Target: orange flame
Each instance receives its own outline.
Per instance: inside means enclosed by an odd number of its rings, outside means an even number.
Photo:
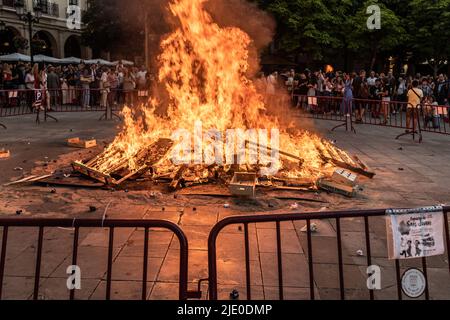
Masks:
[[[157,101],[151,101],[148,106],[141,106],[143,116],[136,117],[129,107],[125,107],[123,113],[125,120],[124,129],[102,155],[96,169],[104,172],[118,163],[127,162],[130,169],[138,169],[134,157],[140,151],[164,137],[169,138],[174,130],[181,128],[192,129],[196,121],[201,120],[204,130],[215,129],[223,132],[228,129],[266,129],[279,128],[279,121],[274,117],[267,115],[263,97],[258,93],[254,84],[246,75],[249,68],[248,58],[249,54],[248,48],[252,41],[246,33],[236,27],[223,28],[214,22],[211,16],[204,8],[204,3],[208,0],[172,0],[169,6],[171,13],[179,20],[180,26],[161,43],[159,81],[164,83],[170,98],[167,117],[156,116],[154,112]],[[335,167],[323,162],[321,155],[326,153],[325,143],[316,135],[306,132],[290,134],[286,131],[281,131],[280,149],[305,159],[302,167],[285,159],[279,164],[280,174],[286,177],[308,178],[315,179],[331,173]],[[175,167],[167,158],[160,161],[159,171],[173,172]],[[335,148],[330,143],[328,148]]]

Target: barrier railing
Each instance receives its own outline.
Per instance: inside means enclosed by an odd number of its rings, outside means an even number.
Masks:
[[[425,103],[416,108],[409,108],[408,103],[399,101],[358,99],[350,99],[328,95],[314,96],[306,96],[291,94],[293,107],[300,110],[299,116],[302,117],[340,122],[333,130],[340,127],[345,127],[347,131],[356,132],[354,124],[364,124],[390,127],[415,131],[414,138],[417,134],[421,140],[423,132],[450,134],[450,106],[438,106]],[[121,110],[124,105],[134,105],[144,103],[148,100],[150,94],[148,90],[95,89],[70,88],[63,90],[0,90],[0,118],[37,114],[36,122],[40,122],[40,115],[44,115],[44,122],[49,118],[57,121],[54,113],[77,112],[103,112],[101,119],[120,118],[117,112]],[[284,103],[288,103],[289,96],[275,96],[268,100],[272,101],[279,99]],[[36,97],[39,92],[39,101]]]
[[[293,95],[294,105],[300,107],[302,111],[299,115],[302,117],[343,122],[342,126],[346,126],[348,130],[354,130],[353,124],[364,124],[390,127],[408,130],[408,134],[415,133],[422,140],[422,132],[438,133],[443,134],[450,134],[450,106],[446,106],[432,105],[425,102],[419,106],[411,107],[407,102],[393,101],[386,99],[381,100],[353,99],[349,100],[339,97],[322,96],[312,97]]]
[[[292,97],[294,106],[301,111],[300,116],[302,117],[311,118],[319,120],[327,120],[341,122],[343,123],[336,126],[331,130],[333,131],[341,127],[345,127],[347,131],[351,131],[356,133],[353,123],[352,115],[353,111],[353,105],[351,100],[343,97],[336,97],[328,95],[322,96],[302,96],[293,94]]]
[[[0,220],[0,227],[3,227],[3,231],[0,258],[0,301],[2,298],[2,292],[10,228],[37,228],[38,233],[36,261],[35,265],[33,299],[37,300],[39,297],[41,273],[42,257],[43,249],[45,245],[44,236],[45,230],[51,228],[74,228],[74,233],[71,265],[76,266],[78,261],[78,256],[80,229],[85,228],[104,228],[109,229],[109,236],[107,254],[108,252],[106,279],[106,300],[111,300],[111,292],[112,276],[114,253],[114,240],[115,230],[125,228],[141,228],[145,229],[144,243],[142,281],[142,300],[146,300],[148,291],[147,284],[148,279],[149,243],[151,243],[149,236],[150,229],[159,228],[171,231],[177,238],[180,244],[179,265],[179,300],[185,300],[189,298],[188,285],[188,242],[182,230],[176,225],[168,221],[152,220],[114,220],[62,219],[6,218]],[[70,290],[69,299],[74,301],[75,297],[75,290]]]
[[[0,117],[10,117],[26,115],[37,113],[43,114],[45,122],[48,118],[57,119],[50,114],[57,113],[84,112],[104,112],[103,118],[119,117],[116,112],[120,111],[125,104],[130,106],[145,103],[149,97],[149,90],[141,90],[103,89],[98,89],[68,88],[70,89],[24,90],[0,90]],[[39,115],[36,120],[39,122]]]
[[[276,261],[278,280],[278,292],[280,300],[284,300],[285,292],[283,249],[282,240],[283,236],[281,224],[285,222],[305,221],[306,225],[305,235],[307,246],[305,250],[308,270],[305,275],[309,283],[309,295],[311,300],[315,300],[317,296],[315,265],[314,243],[312,233],[314,221],[325,220],[335,222],[336,244],[339,291],[341,300],[346,299],[346,293],[345,264],[343,233],[342,227],[344,219],[363,219],[362,233],[364,234],[367,266],[371,267],[374,260],[372,255],[371,218],[386,216],[387,210],[364,210],[321,212],[229,217],[216,224],[210,233],[208,243],[209,299],[218,300],[218,268],[217,263],[218,257],[217,242],[220,235],[226,228],[235,225],[243,226],[245,258],[244,264],[247,299],[252,300],[252,286],[250,232],[250,225],[274,223],[276,232]],[[106,300],[111,299],[112,274],[114,263],[114,248],[115,230],[123,228],[141,228],[145,230],[144,242],[142,276],[142,299],[146,301],[148,292],[147,287],[148,276],[149,246],[151,242],[149,235],[150,230],[155,228],[168,230],[176,236],[180,244],[179,265],[179,300],[186,300],[191,298],[200,299],[201,295],[200,291],[188,291],[188,241],[182,230],[176,225],[168,221],[154,220],[111,220],[89,219],[63,219],[5,218],[0,220],[0,224],[2,228],[0,260],[0,301],[2,297],[9,237],[12,228],[36,228],[38,233],[34,277],[34,287],[32,296],[35,301],[39,298],[42,262],[45,245],[44,232],[51,228],[70,228],[74,230],[72,250],[71,266],[77,266],[80,244],[80,230],[96,228],[109,229],[106,270]],[[450,240],[448,215],[450,207],[443,207],[447,264],[450,259]],[[394,260],[397,292],[397,298],[402,301],[403,297],[401,281],[401,270],[402,266],[400,260]],[[426,281],[425,296],[427,300],[431,297],[428,285],[429,281],[427,269],[429,257],[420,258],[423,272]],[[68,290],[68,299],[75,300],[75,290]],[[371,300],[375,300],[375,290],[367,288]],[[270,239],[265,239],[265,246],[271,246]]]
[[[249,216],[236,216],[227,218],[218,223],[211,231],[208,242],[209,288],[209,295],[211,300],[218,300],[217,240],[222,231],[228,227],[238,225],[243,226],[245,255],[245,264],[244,268],[246,285],[247,299],[252,301],[252,285],[250,255],[250,237],[249,226],[254,224],[273,223],[276,228],[276,261],[277,269],[273,274],[278,274],[278,292],[280,300],[284,300],[284,280],[282,234],[281,222],[302,221],[306,222],[307,258],[308,267],[309,293],[311,301],[316,299],[314,264],[315,259],[312,232],[312,222],[319,220],[334,220],[336,232],[336,247],[338,258],[337,266],[338,270],[340,299],[344,300],[346,296],[346,287],[344,274],[345,268],[344,262],[342,232],[341,224],[344,219],[351,219],[360,218],[364,219],[364,231],[367,266],[372,266],[373,259],[370,232],[370,218],[386,216],[386,210],[358,210],[354,211],[343,211],[285,214]],[[450,207],[443,208],[444,214],[445,235],[448,261],[450,261],[450,243],[448,214],[450,211]],[[397,294],[399,300],[403,299],[401,280],[401,265],[400,260],[394,260],[395,267]],[[422,268],[426,279],[427,287],[425,291],[425,299],[430,299],[427,270],[427,258],[422,258]],[[368,289],[371,301],[375,299],[374,290]],[[272,244],[266,243],[269,247]]]

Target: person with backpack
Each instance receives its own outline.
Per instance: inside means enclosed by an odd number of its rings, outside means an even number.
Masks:
[[[412,83],[412,87],[409,91],[407,95],[408,99],[407,113],[406,118],[406,126],[407,128],[406,133],[410,133],[412,128],[413,132],[417,127],[418,129],[419,111],[424,95],[423,91],[419,87],[419,81],[415,79]],[[413,122],[413,126],[411,128],[411,122]]]

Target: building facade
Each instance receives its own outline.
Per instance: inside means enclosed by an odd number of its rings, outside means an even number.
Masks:
[[[32,34],[33,40],[31,44],[35,55],[42,54],[58,58],[62,58],[74,56],[84,59],[89,59],[93,57],[90,49],[82,45],[81,40],[82,25],[74,26],[67,22],[74,20],[69,17],[74,17],[74,11],[68,12],[69,6],[78,6],[82,15],[87,8],[87,0],[23,0],[25,11],[33,13],[34,9],[38,4],[41,9],[41,16],[38,22],[33,24]],[[15,6],[16,0],[0,0],[0,22],[3,26],[3,31],[0,31],[0,54],[5,54],[17,52],[30,55],[29,44],[25,41],[30,39],[28,24],[19,18],[16,12]]]

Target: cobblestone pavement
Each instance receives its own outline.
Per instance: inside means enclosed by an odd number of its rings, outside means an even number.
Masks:
[[[163,196],[152,197],[147,189],[133,192],[59,188],[52,194],[51,188],[35,186],[4,187],[0,188],[1,216],[14,216],[17,210],[22,210],[22,216],[100,218],[108,205],[108,218],[159,219],[169,220],[181,226],[189,241],[189,287],[194,290],[198,281],[207,277],[207,239],[212,226],[227,216],[268,212],[267,202],[271,202],[271,212],[291,212],[292,201],[278,201],[264,197],[251,204],[224,199]],[[423,145],[413,142],[408,137],[398,141],[393,139],[400,131],[395,129],[357,125],[357,135],[341,130],[333,133],[329,132],[334,122],[317,122],[313,128],[352,154],[356,154],[378,173],[374,180],[362,179],[363,190],[354,200],[321,193],[318,197],[328,204],[299,202],[300,211],[367,208],[409,207],[450,203],[450,136],[425,133]],[[11,150],[12,158],[0,162],[2,184],[28,174],[48,172],[82,155],[64,145],[65,139],[77,136],[97,139],[101,145],[111,140],[117,130],[118,122],[98,122],[97,114],[68,114],[59,116],[60,122],[35,125],[32,117],[19,119],[1,119],[9,130],[0,130],[0,147]],[[112,299],[141,299],[144,231],[139,229],[122,229],[115,233],[112,293]],[[11,229],[8,245],[3,295],[4,299],[31,299],[33,290],[36,252],[37,229]],[[250,253],[253,299],[278,299],[278,283],[275,224],[259,224],[250,226]],[[178,288],[178,264],[179,246],[173,234],[162,230],[151,230],[150,237],[148,288],[148,299],[176,299]],[[66,268],[71,264],[73,233],[72,229],[47,229],[45,233],[40,299],[68,299]],[[82,271],[82,289],[76,292],[76,299],[104,299],[106,284],[108,230],[99,228],[90,230],[82,229],[80,236],[79,265]],[[306,235],[301,231],[304,226],[302,222],[282,223],[282,242],[285,294],[286,299],[309,299],[309,286]],[[334,220],[316,221],[319,230],[313,237],[316,296],[322,299],[339,299],[336,229]],[[239,226],[226,228],[218,240],[218,266],[220,299],[229,299],[230,292],[236,288],[245,299],[244,234]],[[358,256],[357,251],[365,249],[363,220],[359,219],[344,219],[342,223],[345,284],[347,299],[367,299],[369,295],[366,286],[366,257]],[[387,259],[386,228],[384,218],[371,218],[372,260],[382,268],[382,291],[376,293],[377,299],[396,299],[395,264]],[[428,266],[430,293],[433,299],[450,299],[450,277],[446,255],[429,259]],[[420,263],[416,260],[402,263],[402,270]],[[88,208],[93,205],[99,209],[91,214]],[[203,286],[203,299],[207,294],[207,286]],[[228,200],[231,207],[223,208]],[[311,128],[313,123],[301,124]]]

